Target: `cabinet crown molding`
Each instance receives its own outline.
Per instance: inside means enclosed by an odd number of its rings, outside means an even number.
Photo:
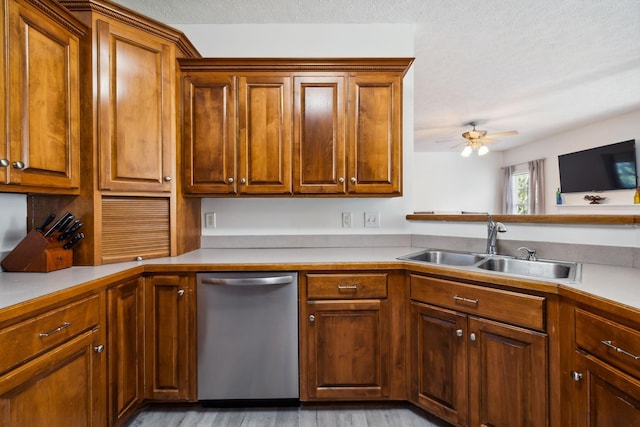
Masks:
[[[413,62],[415,58],[197,58],[193,58],[178,59],[181,70],[186,71],[208,70],[213,71],[294,71],[334,71],[338,72],[351,71],[355,72],[372,71],[402,72],[403,77]]]

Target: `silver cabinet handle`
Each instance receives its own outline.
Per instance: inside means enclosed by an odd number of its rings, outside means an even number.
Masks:
[[[576,382],[578,382],[582,380],[583,378],[583,374],[579,372],[575,371],[571,371],[571,373],[570,374],[572,379]]]
[[[12,166],[17,169],[23,169],[25,167],[25,163],[24,163],[20,161],[17,161],[12,163]]]
[[[470,336],[470,340],[472,341],[476,341],[477,338],[475,333],[471,333]]]
[[[2,158],[1,160],[0,158],[0,166],[3,167],[7,167],[11,164],[10,163],[7,159]]]
[[[309,320],[312,324],[315,320],[315,317],[313,314],[309,316]]]
[[[472,299],[461,297],[455,294],[453,298],[455,302],[456,301],[470,303],[476,305],[478,304],[479,300],[477,299]]]
[[[244,177],[240,179],[240,183],[243,184],[247,183],[246,182],[246,177],[245,179]]]
[[[355,184],[357,181],[355,177],[351,177],[350,180],[350,182]]]
[[[170,176],[165,176],[164,179],[165,182],[170,182],[172,179],[172,177]]]
[[[178,292],[177,291],[179,297],[182,297],[183,296],[185,292],[184,289],[179,289]]]
[[[635,360],[639,360],[640,356],[637,356],[621,348],[614,345],[611,340],[605,340],[601,341],[601,343],[610,348],[615,350],[615,351],[631,358]]]
[[[102,353],[104,350],[104,345],[100,344],[100,345],[94,347],[94,352],[98,353]]]
[[[227,183],[230,184],[232,184],[234,182],[234,178],[230,177],[227,179]]]
[[[346,180],[342,177],[341,176],[338,180],[339,183],[344,183],[345,181]]]
[[[356,290],[358,289],[358,285],[357,284],[355,285],[337,285],[337,288],[340,290]]]
[[[70,322],[64,322],[62,325],[48,332],[39,334],[39,337],[42,338],[48,337],[57,333],[71,326],[73,324]]]
[[[456,334],[458,337],[462,337],[463,335],[463,331],[462,329],[458,329],[456,330]]]

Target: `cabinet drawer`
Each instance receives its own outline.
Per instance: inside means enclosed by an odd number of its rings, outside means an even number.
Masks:
[[[310,299],[350,299],[373,298],[387,298],[387,273],[379,274],[306,274],[307,286],[307,297]]]
[[[606,319],[576,307],[575,312],[575,337],[577,346],[605,361],[615,367],[640,378],[640,331],[628,327]]]
[[[30,359],[82,332],[91,328],[99,323],[100,308],[99,303],[99,297],[96,295],[78,302],[72,303],[19,323],[12,325],[0,330],[0,348],[11,350],[0,352],[0,372],[5,372],[23,361]]]
[[[464,284],[447,280],[433,278],[415,275],[411,275],[411,298],[420,301],[453,309],[471,314],[475,314],[488,318],[542,331],[545,329],[544,316],[545,298],[514,292],[473,285]]]

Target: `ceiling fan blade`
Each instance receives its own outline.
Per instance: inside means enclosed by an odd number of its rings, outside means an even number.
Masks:
[[[487,135],[484,136],[487,138],[492,138],[508,136],[517,135],[518,133],[518,131],[512,130],[514,131],[509,131],[503,132]]]
[[[497,142],[490,138],[484,137],[483,138],[479,138],[475,140],[481,142],[483,143],[486,144],[492,144]]]

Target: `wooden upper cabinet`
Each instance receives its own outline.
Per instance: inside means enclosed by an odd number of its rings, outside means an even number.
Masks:
[[[0,14],[5,35],[1,64],[6,72],[7,81],[0,77],[0,88],[9,102],[3,101],[2,111],[3,133],[6,125],[7,144],[0,150],[0,191],[67,193],[78,193],[80,181],[79,40],[86,28],[55,2],[6,0]]]
[[[349,192],[359,194],[377,194],[400,195],[402,190],[402,73],[390,74],[353,75],[349,77],[348,146],[348,156]]]
[[[170,191],[174,172],[172,151],[173,147],[173,93],[175,73],[173,67],[175,56],[174,47],[169,43],[152,35],[119,23],[98,20],[96,27],[98,58],[97,76],[98,80],[98,129],[100,164],[100,190],[141,191]]]
[[[335,76],[294,76],[294,159],[293,164],[294,192],[300,194],[344,194],[346,190],[345,137],[345,118],[346,108],[345,87],[346,75]]]
[[[292,107],[291,80],[289,76],[268,75],[264,76],[239,76],[238,84],[239,184],[239,193],[244,194],[291,194]]]
[[[235,104],[236,78],[225,73],[188,73],[183,76],[182,99],[182,114],[185,175],[186,191],[197,194],[209,192],[235,194],[237,190]]]
[[[182,76],[182,132],[187,148],[185,154],[185,191],[192,194],[218,196],[235,194],[249,196],[277,195],[356,196],[399,196],[402,192],[402,80],[413,60],[402,58],[364,59],[290,59],[284,58],[234,59],[198,58],[179,60]],[[236,162],[232,163],[234,148]]]

